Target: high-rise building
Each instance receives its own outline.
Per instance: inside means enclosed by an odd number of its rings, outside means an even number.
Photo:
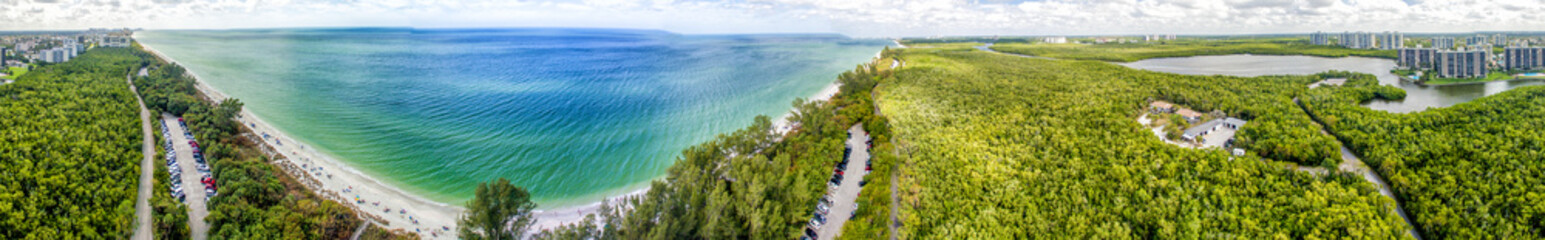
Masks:
[[[1329,38],[1329,34],[1317,31],[1317,32],[1311,34],[1310,38],[1311,44],[1318,45],[1329,45],[1330,43]]]
[[[1389,50],[1402,48],[1404,45],[1404,38],[1402,33],[1396,32],[1385,32],[1379,35],[1379,39],[1377,44],[1379,49]]]
[[[1506,35],[1502,34],[1498,33],[1500,34],[1494,34],[1491,38],[1492,44],[1495,46],[1507,46],[1508,44],[1508,39]]]
[[[1455,47],[1455,39],[1451,37],[1432,37],[1431,40],[1431,44],[1433,48],[1440,49],[1451,49]]]
[[[48,50],[40,50],[38,54],[39,54],[37,60],[45,62],[54,62],[55,57],[54,56],[54,51]]]
[[[7,55],[9,55],[9,49],[2,47],[0,47],[0,68],[4,68],[6,65]]]
[[[1398,56],[1397,63],[1402,67],[1410,69],[1425,70],[1433,68],[1434,57],[1439,50],[1432,48],[1400,48],[1398,51]]]
[[[1462,50],[1444,51],[1438,51],[1434,56],[1434,68],[1439,78],[1474,78],[1486,76],[1489,72],[1488,60],[1490,59],[1490,50]]]
[[[1340,45],[1347,48],[1361,49],[1370,48],[1375,48],[1377,40],[1373,34],[1362,32],[1344,32],[1340,38]]]
[[[1490,43],[1487,36],[1478,34],[1467,39],[1466,45],[1474,47],[1474,46],[1489,45]]]
[[[1504,49],[1505,58],[1503,64],[1507,70],[1514,71],[1545,69],[1545,47],[1526,47],[1521,46],[1517,47],[1508,47]]]
[[[1045,37],[1047,38],[1043,38],[1043,42],[1048,43],[1067,43],[1067,38],[1065,37]]]

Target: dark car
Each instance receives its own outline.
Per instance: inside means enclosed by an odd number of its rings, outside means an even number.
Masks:
[[[806,228],[805,231],[805,237],[811,239],[818,238],[818,235],[814,229]]]

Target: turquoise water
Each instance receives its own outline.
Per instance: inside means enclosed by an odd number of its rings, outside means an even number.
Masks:
[[[544,208],[578,204],[633,190],[662,175],[683,148],[748,125],[755,115],[783,116],[795,98],[809,97],[832,82],[837,74],[865,62],[889,42],[881,40],[857,40],[835,35],[681,35],[658,31],[575,29],[428,30],[411,29],[298,29],[286,30],[194,31],[153,31],[138,33],[139,40],[185,65],[213,87],[243,101],[249,110],[311,147],[334,156],[377,179],[432,200],[458,204],[470,198],[477,183],[502,177],[529,189]]]

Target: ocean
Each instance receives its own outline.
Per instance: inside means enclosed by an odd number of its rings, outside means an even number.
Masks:
[[[243,102],[247,109],[313,149],[329,154],[378,180],[427,199],[458,205],[471,198],[476,184],[501,177],[528,189],[543,208],[579,205],[639,189],[663,175],[684,148],[749,125],[755,115],[784,116],[795,98],[809,97],[833,82],[836,75],[870,59],[890,41],[852,39],[839,35],[684,35],[660,31],[609,29],[439,29],[369,28],[365,29],[294,29],[139,32],[136,38],[198,73],[205,83]]]

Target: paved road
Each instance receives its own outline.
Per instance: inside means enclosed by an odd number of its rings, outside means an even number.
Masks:
[[[150,114],[133,83],[132,76],[126,75],[126,79],[132,92],[134,93],[139,105],[142,127],[143,145],[142,150],[144,157],[141,162],[140,171],[139,187],[135,206],[136,212],[135,220],[136,224],[132,239],[143,240],[153,239],[151,209],[148,201],[153,192],[153,176],[155,153],[154,133],[152,129]]]
[[[204,219],[208,215],[203,184],[200,182],[202,175],[198,170],[196,161],[193,156],[192,147],[185,136],[185,131],[179,124],[176,116],[168,114],[162,114],[161,119],[167,124],[167,128],[177,156],[177,161],[182,171],[181,179],[188,209],[190,231],[192,235],[192,239],[199,240],[207,239],[208,226]]]
[[[1416,227],[1417,226],[1409,217],[1387,182],[1375,171],[1371,169],[1353,152],[1341,141],[1333,137],[1340,146],[1341,157],[1343,161],[1338,167],[1341,171],[1357,173],[1363,176],[1364,179],[1372,183],[1378,188],[1380,193],[1394,200],[1394,210],[1402,219],[1406,221],[1409,227],[1408,233],[1419,240],[1422,238]],[[1304,170],[1313,173],[1328,173],[1329,170],[1319,167],[1300,167],[1300,170]],[[1293,100],[1295,104],[1302,108],[1306,112],[1310,111],[1301,102],[1296,96]],[[1322,134],[1331,135],[1325,128],[1325,123],[1318,123],[1318,119],[1313,119],[1320,125]]]
[[[1012,53],[1008,53],[996,51],[990,48],[994,43],[987,43],[986,45],[974,47],[977,49],[988,52],[1003,54],[1022,57],[1049,60],[1058,60],[1054,58],[1027,55]]]
[[[847,146],[853,149],[850,155],[844,180],[838,187],[832,199],[834,203],[826,217],[828,221],[818,229],[818,239],[835,239],[841,232],[844,224],[852,215],[855,208],[857,197],[861,190],[859,182],[864,179],[866,163],[870,157],[867,141],[869,137],[860,124],[856,124],[847,131],[852,135],[846,142]]]

